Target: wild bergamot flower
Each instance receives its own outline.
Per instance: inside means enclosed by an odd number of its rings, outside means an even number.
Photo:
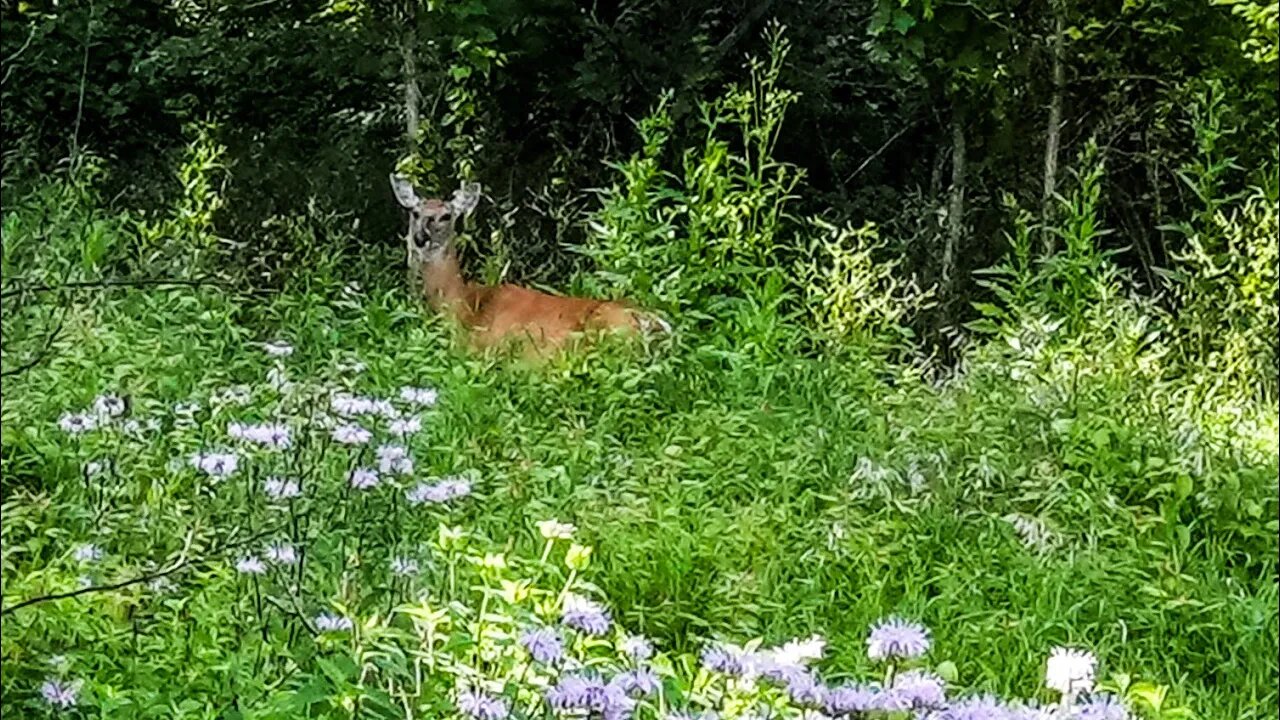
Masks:
[[[868,639],[868,657],[873,660],[889,660],[917,658],[927,653],[931,646],[931,642],[928,630],[923,626],[894,616],[877,624],[871,629]]]

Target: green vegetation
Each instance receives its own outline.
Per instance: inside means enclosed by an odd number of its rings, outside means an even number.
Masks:
[[[1275,98],[1255,73],[1275,68],[1275,13],[1264,6],[1160,5],[1169,22],[1145,26],[1146,6],[1105,22],[1087,5],[1046,7],[1018,20],[994,4],[972,7],[880,3],[853,40],[772,26],[740,75],[714,57],[672,55],[667,70],[698,68],[675,92],[647,92],[643,114],[617,149],[598,107],[668,76],[647,64],[625,79],[602,54],[530,79],[556,101],[580,92],[586,139],[521,162],[503,138],[526,123],[492,94],[525,75],[558,11],[481,3],[409,8],[423,23],[403,33],[405,15],[375,3],[333,3],[322,12],[231,4],[201,24],[201,6],[19,7],[28,46],[3,49],[34,72],[25,86],[6,75],[4,123],[24,140],[5,160],[3,307],[1,713],[18,717],[189,718],[656,718],[713,710],[724,717],[965,718],[1271,718],[1280,699],[1278,562],[1277,159],[1252,128],[1275,117]],[[672,320],[670,337],[609,341],[537,367],[460,350],[447,326],[407,293],[386,175],[396,160],[425,186],[449,192],[461,177],[496,182],[504,162],[538,192],[494,191],[463,238],[468,273],[487,280],[538,279],[596,297],[628,297]],[[1063,140],[1063,172],[996,183],[1029,121],[1009,78],[1033,72],[1003,52],[1018,29],[1069,39],[1059,62],[1105,74],[1143,54],[1174,59],[1167,84],[1126,101],[1101,89],[1091,96],[1149,134],[1154,182],[1097,116],[1079,119],[1093,134]],[[928,121],[944,140],[896,186],[886,166],[854,198],[794,150],[806,121],[821,135],[847,116],[826,84],[857,70],[868,87],[888,78],[904,108],[935,100],[951,115]],[[439,124],[426,117],[403,158],[394,134],[353,136],[344,119],[289,116],[293,152],[251,161],[282,138],[254,136],[258,122],[290,113],[239,82],[305,40],[291,60],[314,107],[396,76],[406,47],[421,91],[440,80]],[[74,142],[63,166],[41,160],[54,136],[31,120],[74,75],[56,39],[76,30],[133,38],[102,52],[134,62],[123,81],[112,66],[86,92],[84,138],[187,124],[157,155],[104,159]],[[903,697],[902,677],[945,683],[950,705],[917,698],[909,709],[839,707],[831,692],[810,697],[767,650],[795,640],[792,671],[827,684],[885,682],[879,697]],[[575,715],[567,683],[584,669],[609,679],[651,669],[662,688]],[[1063,646],[1097,657],[1096,693],[1057,692],[1045,658]],[[929,628],[929,649],[878,656],[867,630],[893,615]],[[1190,78],[1180,25],[1199,22],[1215,38],[1201,58],[1214,72]],[[526,632],[555,626],[569,661],[539,662]],[[951,186],[921,190],[912,179],[948,164]],[[883,107],[866,111],[876,131],[911,125]],[[855,172],[844,144],[828,155],[831,174]],[[162,110],[140,111],[143,96],[178,87]],[[568,120],[530,120],[562,143]],[[824,45],[828,72],[798,81]],[[1010,699],[1004,710],[974,708],[984,692]],[[357,172],[324,176],[346,149]],[[206,54],[221,39],[259,54]],[[614,27],[629,54],[642,30]],[[653,659],[635,650],[632,632],[657,645]],[[566,23],[570,39],[599,21]],[[820,2],[833,18],[853,8]]]

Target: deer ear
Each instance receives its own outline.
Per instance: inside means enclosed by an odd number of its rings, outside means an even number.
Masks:
[[[391,186],[398,202],[403,206],[411,209],[416,207],[420,204],[420,199],[411,182],[405,177],[397,173],[393,173],[390,177]]]
[[[454,193],[451,203],[454,212],[459,215],[466,215],[472,212],[478,203],[481,193],[481,187],[479,183],[467,183]]]

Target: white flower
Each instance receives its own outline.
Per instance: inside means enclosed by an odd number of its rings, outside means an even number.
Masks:
[[[1047,662],[1045,681],[1047,687],[1066,695],[1092,691],[1097,661],[1093,653],[1064,647],[1055,647],[1051,652]]]
[[[79,435],[97,428],[98,420],[95,416],[85,413],[65,413],[60,418],[58,422],[60,428],[65,432],[72,435]]]
[[[261,346],[268,355],[275,357],[285,357],[290,355],[294,352],[294,348],[286,342],[280,341],[269,342],[261,343]]]
[[[189,461],[192,466],[215,479],[224,479],[234,474],[238,468],[238,457],[231,453],[200,453],[192,456]]]
[[[348,631],[353,628],[353,623],[351,619],[330,613],[323,613],[314,617],[314,622],[317,630],[321,632],[331,632]]]
[[[409,417],[396,419],[391,422],[388,427],[389,432],[398,437],[404,437],[418,432],[421,428],[421,422],[419,418],[414,415]]]
[[[126,409],[126,404],[124,400],[118,396],[107,394],[98,396],[93,403],[94,412],[100,419],[105,420],[122,415]]]
[[[357,445],[367,443],[372,437],[372,433],[368,430],[358,425],[352,424],[343,424],[333,429],[332,436],[335,441],[343,444],[352,445]]]
[[[536,524],[541,535],[546,539],[571,539],[576,530],[576,526],[566,523],[559,522],[557,518],[547,520],[538,522]]]
[[[78,562],[86,563],[98,561],[103,557],[104,553],[100,547],[91,543],[78,546],[73,555]]]
[[[293,498],[300,495],[300,486],[296,481],[275,477],[269,477],[264,484],[264,491],[272,500],[281,500]]]
[[[128,435],[135,436],[141,435],[143,427],[136,419],[128,419],[121,426],[121,431]]]
[[[793,640],[780,647],[768,651],[768,655],[773,662],[780,666],[793,667],[805,666],[812,661],[822,658],[825,647],[825,640],[816,634],[805,640]]]
[[[265,573],[267,569],[265,563],[259,558],[255,556],[247,556],[241,558],[236,562],[235,567],[238,572],[245,574],[257,575]]]
[[[419,388],[407,386],[400,388],[400,399],[407,403],[423,407],[430,407],[436,405],[438,398],[438,393],[435,389],[427,388]]]
[[[375,487],[379,484],[379,478],[377,472],[368,468],[359,468],[352,471],[348,474],[348,481],[352,488],[363,490]]]
[[[273,562],[285,565],[295,565],[298,561],[298,556],[295,548],[291,545],[283,543],[279,543],[269,546],[265,551],[266,557]]]
[[[86,477],[93,477],[103,472],[104,468],[104,464],[102,462],[94,460],[87,463],[84,468],[84,473]]]

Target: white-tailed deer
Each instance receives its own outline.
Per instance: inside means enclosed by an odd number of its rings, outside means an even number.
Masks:
[[[626,302],[557,296],[513,285],[487,286],[468,282],[462,276],[454,244],[457,222],[472,212],[481,197],[479,184],[468,184],[457,190],[450,201],[421,197],[406,177],[392,173],[391,184],[398,202],[410,211],[410,224],[407,239],[408,264],[430,306],[457,321],[466,332],[472,347],[483,348],[518,342],[531,354],[545,356],[575,338],[594,332],[620,331],[629,332],[672,331],[669,323]]]

